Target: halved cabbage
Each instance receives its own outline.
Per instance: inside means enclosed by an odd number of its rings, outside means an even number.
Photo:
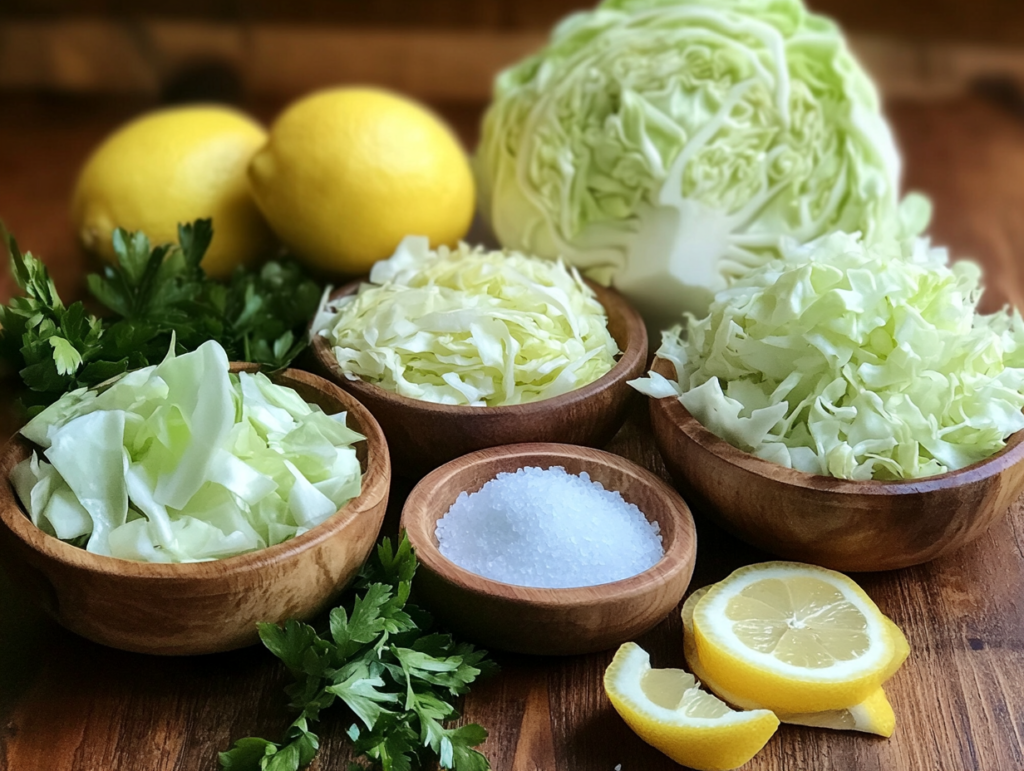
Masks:
[[[182,356],[169,355],[161,364],[129,373],[104,390],[78,390],[62,397],[25,426],[21,433],[41,448],[13,469],[11,479],[17,493],[35,525],[63,540],[87,539],[88,551],[121,558],[154,562],[188,562],[221,558],[269,546],[305,532],[326,519],[361,491],[361,468],[352,444],[365,438],[345,426],[345,414],[327,415],[317,406],[308,404],[292,389],[274,384],[264,374],[230,374],[226,352],[213,340]]]
[[[548,46],[499,75],[476,159],[482,209],[503,246],[566,261],[621,290],[656,329],[663,329],[686,310],[703,316],[714,293],[747,270],[778,256],[781,236],[806,242],[835,230],[862,231],[871,237],[899,226],[894,217],[899,193],[900,159],[873,84],[850,53],[838,25],[807,10],[801,0],[604,0],[596,9],[571,15],[554,29]],[[917,233],[928,217],[928,207],[918,207]]]
[[[970,261],[948,262],[947,252],[920,238],[867,245],[858,235],[837,233],[803,246],[784,245],[785,259],[771,262],[717,294],[706,319],[687,318],[685,338],[679,326],[665,333],[658,355],[676,365],[678,383],[653,373],[631,384],[654,399],[675,395],[704,426],[730,443],[767,460],[812,473],[859,480],[917,478],[964,467],[998,452],[1008,436],[1024,427],[1024,324],[1018,311],[978,315],[980,268]]]
[[[446,404],[489,406],[518,404],[553,397],[595,381],[613,367],[619,350],[607,327],[606,311],[577,273],[562,264],[514,253],[488,252],[461,244],[453,251],[443,246],[432,252],[426,237],[406,237],[391,258],[374,264],[369,283],[331,307],[323,305],[311,328],[329,340],[341,368],[349,377],[361,379],[410,398]]]

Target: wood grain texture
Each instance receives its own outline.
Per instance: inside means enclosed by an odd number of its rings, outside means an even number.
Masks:
[[[689,508],[679,495],[651,472],[615,454],[573,445],[533,443],[490,448],[458,458],[427,475],[411,492],[403,508],[400,529],[407,533],[421,563],[417,589],[425,604],[452,629],[490,648],[541,655],[571,655],[607,650],[648,631],[678,605],[691,579],[696,550],[696,536]],[[476,492],[500,472],[513,472],[525,467],[548,468],[559,465],[572,474],[588,473],[591,478],[638,507],[651,522],[658,522],[665,552],[660,562],[641,574],[612,583],[568,589],[546,589],[511,585],[482,577],[458,566],[440,554],[435,531],[438,520],[445,515],[462,492]]]
[[[622,353],[611,370],[594,382],[556,397],[524,404],[483,408],[457,405],[443,405],[405,397],[368,382],[349,379],[341,369],[327,339],[321,335],[314,336],[312,348],[320,373],[363,402],[378,421],[387,439],[395,472],[415,478],[455,458],[483,448],[528,442],[553,442],[597,446],[606,444],[624,422],[631,402],[636,400],[637,394],[626,382],[643,374],[647,358],[647,333],[640,315],[616,292],[588,282],[607,312],[609,331]],[[361,282],[354,282],[334,291],[332,301],[356,292]]]
[[[887,573],[858,574],[857,581],[906,634],[913,653],[885,688],[898,719],[892,739],[784,725],[743,771],[1009,771],[1024,768],[1024,512],[1020,501],[974,543],[925,565]],[[282,688],[289,678],[275,658],[258,647],[197,658],[158,658],[121,652],[86,641],[53,623],[0,573],[0,770],[11,771],[213,771],[217,753],[244,735],[278,736],[290,721]],[[957,256],[973,256],[986,268],[986,309],[1024,298],[1024,123],[1011,111],[974,97],[939,104],[895,103],[888,108],[904,155],[906,186],[927,191],[936,203],[933,237]],[[613,771],[677,771],[679,767],[632,735],[605,700],[600,681],[611,652],[559,658],[497,653],[502,674],[477,684],[462,703],[463,721],[481,722],[491,733],[483,748],[496,771]],[[84,298],[84,259],[77,250],[67,217],[68,197],[79,162],[104,133],[152,102],[6,95],[3,103],[12,120],[0,122],[0,213],[22,244],[48,260],[66,300]],[[770,558],[696,514],[699,548],[691,588],[721,580],[736,567]],[[646,406],[638,400],[627,423],[606,448],[669,479],[651,436]],[[654,666],[683,667],[681,621],[673,614],[636,641],[651,653]],[[320,729],[321,754],[311,771],[343,769],[350,756],[345,732],[350,720],[343,712],[329,711]],[[480,106],[439,105],[470,147],[476,143]],[[16,424],[11,381],[0,386],[2,429],[8,434]],[[409,485],[393,479],[390,517],[397,514]],[[0,267],[0,298],[8,297],[13,283]],[[257,114],[269,119],[279,104],[255,104]],[[385,522],[385,532],[397,530],[397,518]]]
[[[841,571],[856,572],[891,570],[920,564],[949,553],[974,540],[1003,515],[1024,490],[1024,430],[1013,435],[999,453],[968,467],[920,480],[858,482],[805,473],[776,465],[743,451],[714,435],[686,410],[677,398],[649,399],[653,438],[678,489],[694,507],[701,510],[742,540],[782,558],[811,563]],[[656,358],[653,370],[673,381],[677,372],[670,362]]]
[[[295,0],[285,3],[268,0],[148,0],[144,5],[123,0],[7,0],[0,9],[0,18],[55,19],[78,17],[136,21],[141,17],[215,21],[221,23],[279,22],[310,25],[331,24],[365,28],[533,30],[548,29],[566,14],[594,7],[595,0],[416,0],[375,0],[371,2],[339,2],[335,0]],[[816,11],[833,16],[850,29],[898,36],[914,40],[924,38],[1017,44],[1024,43],[1024,7],[1016,0],[977,0],[969,4],[958,0],[902,0],[898,4],[881,0],[809,0],[808,4]]]
[[[130,24],[117,19],[60,16],[52,19],[15,19],[0,24],[0,89],[33,89],[50,91],[163,95],[174,101],[236,99],[243,93],[291,97],[340,84],[377,84],[423,100],[477,102],[490,98],[496,74],[543,47],[548,39],[548,28],[531,29],[445,26],[378,27],[342,24],[310,25],[264,21],[243,24],[204,19],[133,18]],[[939,99],[962,95],[985,83],[1012,94],[1024,85],[1024,45],[994,46],[971,41],[891,37],[867,31],[847,35],[850,48],[887,98]]]
[[[162,655],[200,654],[231,650],[256,643],[256,623],[314,616],[325,608],[353,578],[375,544],[386,509],[390,482],[390,464],[383,435],[370,414],[352,397],[321,378],[302,371],[288,369],[271,376],[274,383],[295,389],[302,399],[320,406],[329,414],[347,412],[347,424],[367,438],[355,447],[364,472],[361,492],[322,524],[295,538],[258,551],[214,561],[182,564],[152,564],[112,558],[91,553],[63,542],[37,528],[25,514],[9,481],[11,469],[37,448],[20,436],[11,439],[0,457],[0,560],[10,575],[32,599],[63,626],[94,641],[123,650]],[[248,364],[232,364],[232,371],[258,371],[258,367]]]

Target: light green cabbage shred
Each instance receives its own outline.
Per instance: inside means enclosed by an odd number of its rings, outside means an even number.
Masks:
[[[482,406],[514,405],[557,396],[597,380],[614,366],[618,348],[607,328],[606,311],[577,273],[564,265],[515,253],[487,252],[460,244],[454,251],[443,246],[432,252],[426,238],[411,236],[402,241],[392,258],[374,264],[368,284],[362,284],[358,293],[341,299],[336,306],[322,308],[312,327],[329,340],[343,373],[407,397],[444,404]]]
[[[86,538],[88,551],[124,559],[154,562],[189,562],[216,559],[264,548],[301,534],[321,523],[361,491],[361,469],[353,444],[365,438],[345,425],[345,413],[330,415],[304,401],[293,389],[273,384],[264,374],[231,374],[224,348],[212,341],[183,356],[170,355],[160,364],[131,372],[103,390],[80,389],[64,396],[27,424],[20,433],[41,448],[12,470],[12,484],[35,525],[67,542]]]
[[[546,48],[499,75],[476,159],[482,210],[504,246],[551,258],[560,257],[624,292],[655,328],[663,329],[686,310],[703,316],[714,293],[747,270],[777,256],[782,235],[806,242],[836,230],[865,232],[869,238],[894,231],[901,162],[873,84],[848,50],[840,29],[830,20],[808,12],[800,0],[605,0],[595,10],[571,15],[555,29]],[[931,213],[928,204],[918,198],[912,228],[920,233]]]
[[[965,467],[998,452],[1008,436],[1024,427],[1024,324],[1018,311],[977,315],[980,271],[976,264],[960,260],[948,266],[946,249],[932,248],[923,238],[867,247],[858,236],[837,233],[801,247],[787,247],[785,260],[773,261],[718,294],[706,319],[688,318],[685,340],[679,327],[665,333],[659,356],[675,364],[678,383],[654,374],[631,383],[654,399],[674,395],[704,426],[730,443],[767,460],[808,472],[856,480],[918,478]]]

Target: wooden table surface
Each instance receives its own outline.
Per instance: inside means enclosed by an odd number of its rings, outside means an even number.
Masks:
[[[912,648],[911,658],[886,687],[899,721],[892,739],[784,725],[747,768],[760,770],[1013,771],[1024,766],[1024,515],[1020,503],[990,531],[958,553],[923,566],[890,573],[858,575],[856,580],[905,632]],[[0,768],[13,771],[192,771],[216,768],[216,753],[246,734],[276,737],[287,721],[281,689],[287,678],[275,658],[259,647],[208,657],[165,659],[125,653],[95,645],[61,629],[30,606],[0,573]],[[1024,300],[1024,118],[1010,106],[968,97],[947,104],[893,104],[889,110],[905,153],[907,187],[929,192],[936,203],[935,240],[980,261],[987,271],[986,309]],[[654,771],[679,767],[632,735],[604,698],[600,677],[612,654],[555,659],[497,655],[502,674],[477,685],[463,703],[465,717],[491,730],[484,748],[496,771],[613,771]],[[67,216],[68,200],[76,169],[92,145],[114,126],[148,104],[127,101],[5,96],[0,133],[0,214],[25,247],[47,260],[64,297],[82,297],[85,260],[75,248]],[[698,562],[691,589],[720,579],[737,566],[768,558],[698,519]],[[664,475],[663,465],[650,439],[645,409],[639,402],[633,416],[608,448]],[[683,666],[680,621],[675,613],[637,642],[651,652],[655,666]],[[343,717],[328,714],[321,727],[322,750],[312,769],[343,769],[348,758]],[[480,107],[441,107],[471,145],[475,140]],[[0,433],[14,430],[12,381],[0,384]],[[395,485],[389,528],[408,487]],[[0,299],[7,299],[13,286],[5,267],[0,276]],[[276,105],[258,105],[255,112],[270,118]]]

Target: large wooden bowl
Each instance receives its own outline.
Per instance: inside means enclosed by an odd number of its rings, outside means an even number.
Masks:
[[[416,478],[430,470],[457,457],[482,448],[525,442],[556,442],[599,447],[608,442],[625,420],[634,391],[626,382],[643,374],[647,356],[647,334],[642,318],[618,293],[591,283],[608,316],[608,327],[622,354],[613,369],[594,382],[559,396],[521,405],[486,407],[442,405],[401,396],[370,383],[347,377],[340,367],[327,339],[319,335],[313,337],[312,348],[322,374],[352,394],[367,407],[380,424],[388,441],[395,473]],[[355,293],[362,282],[354,282],[332,293],[331,300]]]
[[[450,628],[487,647],[532,654],[565,655],[604,650],[636,637],[654,626],[676,607],[691,580],[696,552],[696,535],[690,510],[679,495],[652,473],[617,455],[580,446],[534,443],[487,449],[457,459],[427,475],[412,491],[402,512],[401,527],[407,533],[421,564],[415,583],[419,598]],[[435,534],[436,524],[463,491],[474,492],[499,473],[529,466],[545,468],[562,465],[571,474],[588,473],[591,478],[616,491],[659,525],[666,555],[655,565],[643,573],[615,582],[582,588],[548,589],[517,586],[485,578],[462,568],[441,555]]]
[[[975,539],[1007,511],[1024,489],[1024,431],[1013,435],[1001,452],[972,466],[933,477],[903,481],[850,481],[796,471],[761,459],[734,447],[710,432],[691,415],[674,396],[649,402],[654,439],[676,484],[696,512],[705,513],[742,540],[781,557],[850,572],[897,569],[923,563],[944,555]],[[673,364],[657,358],[653,369],[668,378],[676,377]]]
[[[259,551],[210,562],[179,564],[150,564],[97,555],[65,543],[39,530],[23,512],[9,481],[11,469],[30,453],[32,445],[19,436],[9,442],[0,455],[0,559],[14,581],[24,586],[61,625],[91,640],[123,650],[165,655],[198,654],[229,650],[255,643],[257,622],[311,617],[323,609],[355,575],[375,543],[386,508],[391,475],[384,435],[370,414],[355,399],[323,379],[301,371],[286,370],[270,377],[278,384],[294,388],[306,401],[320,405],[327,413],[348,412],[348,424],[368,438],[356,446],[364,473],[361,493],[326,521],[299,537]],[[232,371],[257,369],[254,365],[232,365]]]

